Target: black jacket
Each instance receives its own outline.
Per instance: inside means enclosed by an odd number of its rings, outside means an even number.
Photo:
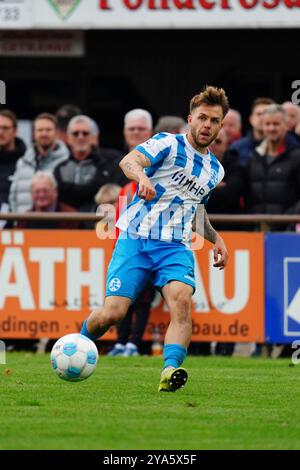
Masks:
[[[105,148],[99,147],[101,148],[97,150],[100,156],[106,163],[109,169],[111,178],[110,182],[120,185],[122,187],[126,185],[129,181],[119,166],[120,162],[125,155],[125,153],[115,149],[111,148]]]
[[[111,171],[105,159],[95,150],[83,161],[76,160],[71,154],[68,160],[57,166],[54,172],[58,185],[59,200],[64,203],[69,205],[81,212],[89,212],[93,210],[94,206],[94,198],[100,187],[107,183],[111,182]]]
[[[264,140],[260,146],[255,149],[250,158],[246,170],[247,177],[246,194],[246,206],[249,213],[256,214],[260,213],[273,214],[295,213],[297,203],[300,199],[300,147],[295,145],[294,141],[288,134],[285,139],[285,147],[277,157],[271,159],[270,164],[266,155],[266,143]]]
[[[15,138],[15,149],[12,151],[8,151],[0,147],[0,209],[2,203],[7,203],[8,199],[11,182],[10,178],[14,173],[17,160],[25,154],[26,150],[26,146],[24,142],[19,138]]]
[[[225,175],[222,181],[212,192],[206,207],[208,213],[223,214],[237,214],[241,212],[241,199],[245,182],[245,171],[238,161],[237,155],[232,153],[226,153],[222,162],[225,171]]]
[[[224,180],[213,190],[207,203],[206,208],[208,214],[237,214],[241,213],[241,207],[243,190],[245,183],[245,171],[238,160],[238,156],[236,152],[226,152],[222,161],[225,172]],[[235,224],[214,224],[215,230],[239,230],[241,227]]]

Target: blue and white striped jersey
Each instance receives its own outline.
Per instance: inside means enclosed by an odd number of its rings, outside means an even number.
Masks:
[[[210,191],[221,182],[224,176],[224,169],[215,156],[210,152],[206,155],[200,154],[189,144],[186,135],[181,134],[175,135],[167,133],[161,133],[135,148],[150,160],[151,166],[144,169],[156,191],[155,199],[146,201],[138,197],[138,190],[132,201],[122,213],[116,225],[121,230],[133,236],[165,241],[179,241],[189,246],[193,220],[197,207],[200,203],[205,204],[208,200]]]

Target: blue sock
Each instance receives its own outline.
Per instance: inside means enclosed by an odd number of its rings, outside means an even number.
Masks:
[[[87,320],[85,320],[82,327],[80,334],[84,336],[85,336],[93,341],[96,341],[97,339],[99,337],[90,333],[89,332],[87,328]]]
[[[187,349],[183,346],[179,344],[166,344],[164,347],[164,368],[171,366],[177,368],[182,364],[185,359],[187,355]]]

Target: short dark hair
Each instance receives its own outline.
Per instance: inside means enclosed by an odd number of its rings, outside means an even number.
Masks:
[[[8,109],[4,109],[0,110],[0,116],[2,116],[11,120],[14,128],[17,128],[17,118],[14,112]]]
[[[58,125],[56,117],[53,114],[45,112],[40,114],[35,118],[34,122],[34,126],[35,125],[37,121],[44,119],[51,121],[54,125],[57,130]]]
[[[161,116],[158,121],[154,130],[155,133],[168,132],[178,131],[179,132],[182,127],[186,125],[186,122],[182,117],[173,115],[167,115],[165,116]]]
[[[251,114],[252,114],[256,106],[261,105],[270,105],[275,103],[276,102],[272,99],[267,97],[258,97],[252,102],[251,109]]]
[[[219,88],[212,86],[205,86],[201,92],[193,97],[190,102],[190,112],[192,113],[193,110],[198,107],[202,104],[205,104],[211,106],[222,106],[223,116],[224,118],[229,109],[229,104],[228,99],[225,92],[223,88]]]
[[[76,116],[81,115],[82,113],[81,109],[77,106],[72,104],[67,104],[62,106],[62,107],[58,109],[55,115],[58,122],[58,129],[61,131],[65,132],[71,119]]]

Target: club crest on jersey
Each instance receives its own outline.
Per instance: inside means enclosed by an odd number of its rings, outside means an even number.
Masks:
[[[109,288],[111,292],[115,292],[119,290],[121,287],[121,282],[119,278],[114,278],[110,281],[109,286]]]
[[[147,140],[143,145],[143,147],[147,147],[151,148],[153,144],[155,141],[152,137],[151,139]]]
[[[218,173],[215,171],[217,170],[211,169],[210,175],[211,177],[211,182],[214,183],[212,184],[216,186],[218,182]]]

